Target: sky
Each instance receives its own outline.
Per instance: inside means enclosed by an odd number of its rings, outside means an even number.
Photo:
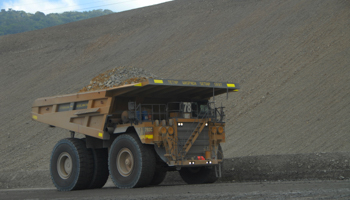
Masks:
[[[100,9],[108,9],[114,12],[119,12],[132,9],[138,8],[170,1],[171,0],[0,0],[0,8],[6,10],[6,11],[10,8],[17,11],[24,11],[28,13],[34,13],[38,11],[42,12],[46,14],[53,13],[61,13],[67,11],[77,11],[81,12],[86,11]]]

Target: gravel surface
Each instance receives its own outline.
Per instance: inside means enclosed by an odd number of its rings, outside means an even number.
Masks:
[[[68,131],[32,121],[30,115],[32,102],[37,98],[77,92],[86,85],[97,75],[118,66],[131,66],[165,78],[191,80],[227,81],[240,83],[241,92],[230,94],[227,101],[225,95],[216,98],[217,103],[222,102],[226,110],[226,142],[223,146],[225,157],[230,158],[246,156],[303,154],[325,152],[350,152],[350,91],[350,2],[346,0],[261,0],[217,0],[177,0],[158,5],[81,21],[35,31],[0,37],[0,83],[1,87],[0,102],[1,113],[0,118],[0,173],[12,172],[12,180],[0,179],[3,184],[17,179],[15,173],[47,170],[52,149],[57,141],[70,135]]]
[[[277,155],[255,156],[249,156],[230,158],[224,160],[222,176],[217,182],[246,182],[250,181],[255,182],[302,180],[341,180],[346,181],[350,184],[350,153],[341,153],[315,153],[311,154]],[[8,189],[9,188],[50,188],[54,187],[50,177],[50,173],[48,169],[43,170],[17,171],[12,170],[4,171],[0,174],[0,188]],[[168,172],[165,179],[160,185],[171,185],[186,184],[182,179],[177,171]],[[104,187],[114,187],[112,180],[109,180]]]
[[[293,182],[267,182],[245,183],[227,183],[213,184],[191,185],[179,185],[150,187],[130,189],[118,189],[110,187],[101,189],[90,190],[69,192],[59,192],[54,189],[8,190],[0,190],[1,199],[87,199],[100,199],[104,200],[115,199],[144,200],[154,200],[163,199],[176,200],[180,199],[193,200],[202,199],[206,200],[217,199],[223,200],[234,199],[252,199],[256,200],[271,199],[331,199],[348,200],[350,196],[349,182],[341,181],[297,181]]]

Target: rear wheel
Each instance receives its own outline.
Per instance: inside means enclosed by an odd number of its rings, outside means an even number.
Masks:
[[[93,157],[94,163],[94,169],[91,182],[88,188],[91,189],[98,188],[102,188],[105,184],[107,181],[109,175],[108,166],[108,149],[104,148],[102,149],[91,149]]]
[[[91,151],[89,151],[85,146],[85,144],[83,140],[72,138],[67,138],[59,141],[55,146],[52,153],[50,163],[50,172],[52,180],[56,188],[61,191],[66,191],[84,189],[88,188],[89,184],[90,184],[93,171],[93,163]]]
[[[142,144],[137,136],[133,134],[124,134],[117,137],[112,144],[110,150],[108,162],[109,168],[109,172],[114,183],[118,188],[126,188],[143,187],[148,185],[151,183],[155,170],[156,158],[152,146]]]

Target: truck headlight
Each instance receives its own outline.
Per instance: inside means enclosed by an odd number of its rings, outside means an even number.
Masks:
[[[182,127],[183,125],[183,123],[177,123],[179,127]]]

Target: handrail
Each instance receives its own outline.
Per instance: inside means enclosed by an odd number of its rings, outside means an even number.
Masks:
[[[147,115],[147,120],[149,120],[153,122],[156,115],[158,115],[159,120],[166,119],[167,121],[167,105],[165,104],[137,104],[139,105],[132,107],[134,108],[130,110],[133,114],[134,117],[131,119],[133,119],[135,124],[141,123],[146,120],[144,119],[143,118],[143,117],[146,118],[146,115]],[[164,107],[164,111],[160,111],[163,109],[160,107]],[[150,113],[148,113],[147,108],[148,109],[150,110]],[[154,111],[157,109],[158,106],[158,112]],[[148,114],[145,114],[144,111],[146,111],[147,113]],[[149,117],[150,115],[150,119]]]

